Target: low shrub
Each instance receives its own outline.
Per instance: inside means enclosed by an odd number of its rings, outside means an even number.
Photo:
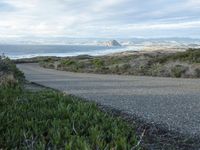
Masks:
[[[0,76],[2,79],[3,80],[11,80],[12,77],[14,81],[15,80],[21,82],[24,80],[24,74],[20,71],[18,69],[14,63],[8,58],[0,57]],[[9,79],[6,79],[7,78]]]
[[[18,86],[19,82],[20,81],[16,80],[14,76],[12,75],[14,74],[5,74],[7,75],[3,74],[5,75],[0,76],[0,86],[4,88],[8,88],[9,87],[14,88]]]
[[[198,79],[200,76],[200,68],[196,68],[195,71],[195,75]]]
[[[156,63],[154,64],[149,68],[148,73],[149,75],[154,76],[166,76],[165,71],[163,65],[160,64],[160,63]]]
[[[50,62],[50,63],[54,62],[54,59],[50,57],[48,57],[43,60],[46,62]]]
[[[93,59],[92,62],[95,67],[96,68],[100,68],[104,66],[104,61],[100,59]]]
[[[172,68],[171,69],[171,76],[174,77],[179,78],[183,76],[186,72],[188,68],[181,65],[177,65]]]
[[[61,59],[60,61],[60,65],[63,66],[69,66],[76,65],[76,61],[75,60],[67,59]]]
[[[129,64],[124,64],[121,66],[122,70],[127,70],[131,68],[131,65]]]

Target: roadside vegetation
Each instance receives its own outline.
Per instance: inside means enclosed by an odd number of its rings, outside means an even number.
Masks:
[[[66,96],[61,93],[50,90],[44,90],[36,92],[30,91],[23,88],[23,84],[24,76],[8,58],[1,58],[0,61],[1,83],[0,88],[0,149],[88,149],[109,149],[118,150],[131,149],[137,144],[137,140],[134,128],[120,118],[111,116],[106,113],[101,111],[95,104],[83,101],[77,98],[70,96]],[[67,63],[71,65],[75,63],[69,62]],[[138,146],[136,149],[140,149]],[[12,78],[9,77],[11,74]]]
[[[184,52],[169,53],[161,52],[155,52],[127,55],[102,56],[95,57],[89,56],[82,56],[62,58],[57,59],[53,58],[49,58],[45,60],[40,61],[40,65],[44,67],[49,68],[67,71],[80,72],[92,73],[113,74],[117,74],[150,76],[168,77],[172,77],[181,78],[179,77],[188,78],[200,78],[200,49],[190,49]]]
[[[16,86],[22,82],[23,82],[24,78],[24,77],[23,73],[19,71],[14,63],[9,59],[3,56],[0,56],[0,86],[14,86],[12,87]]]

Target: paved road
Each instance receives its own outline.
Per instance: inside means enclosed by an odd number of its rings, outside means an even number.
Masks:
[[[165,78],[143,77],[130,76],[108,75],[102,75],[75,73],[65,72],[42,68],[35,64],[21,64],[17,66],[24,72],[27,79],[33,82],[56,89],[85,98],[92,101],[98,102],[98,103],[118,109],[124,112],[138,117],[148,122],[153,122],[157,124],[162,124],[167,126],[169,130],[180,132],[184,134],[195,135],[200,135],[200,79],[177,79]]]

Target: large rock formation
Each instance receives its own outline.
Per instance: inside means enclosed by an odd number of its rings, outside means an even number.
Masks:
[[[110,41],[103,43],[104,46],[113,47],[119,46],[118,47],[122,45],[117,41],[115,40],[111,40],[113,41]]]

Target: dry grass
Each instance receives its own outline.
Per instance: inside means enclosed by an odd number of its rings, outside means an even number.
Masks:
[[[14,87],[18,85],[19,81],[16,79],[15,78],[13,74],[4,74],[0,76],[0,86],[7,87]]]

